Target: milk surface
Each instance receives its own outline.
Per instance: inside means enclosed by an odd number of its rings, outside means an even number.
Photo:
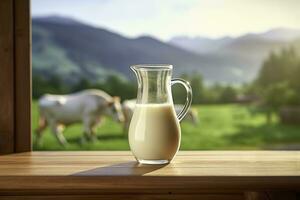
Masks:
[[[179,122],[176,117],[176,114],[173,108],[173,104],[136,104],[136,105],[129,129],[129,141],[130,147],[135,157],[139,160],[166,160],[170,161],[175,155],[179,148],[181,135]]]

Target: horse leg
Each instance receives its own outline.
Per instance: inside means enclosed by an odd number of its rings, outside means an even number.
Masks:
[[[94,142],[95,141],[98,139],[96,134],[98,126],[101,125],[102,120],[101,119],[100,117],[99,117],[95,119],[91,125],[91,138]]]
[[[96,129],[95,131],[96,127],[94,124],[91,128],[90,126],[91,130],[91,140],[93,141],[97,141],[98,139],[96,133]]]
[[[83,141],[85,141],[85,139],[91,140],[92,138],[92,128],[91,128],[93,123],[92,122],[91,118],[89,117],[85,117],[83,118],[84,134]]]
[[[58,141],[62,146],[64,146],[68,143],[67,142],[64,136],[63,135],[61,127],[59,127],[59,125],[55,122],[51,122],[50,125],[52,132]]]
[[[38,128],[35,130],[36,138],[36,145],[39,146],[41,145],[41,139],[43,132],[46,128],[48,124],[47,123],[46,119],[44,117],[40,117],[39,120]]]

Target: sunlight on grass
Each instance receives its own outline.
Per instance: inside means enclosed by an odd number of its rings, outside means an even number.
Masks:
[[[292,126],[282,125],[278,123],[278,119],[273,120],[271,124],[267,124],[264,114],[253,112],[250,106],[238,105],[231,104],[229,105],[205,105],[193,106],[198,110],[200,119],[197,125],[187,122],[181,123],[182,131],[182,135],[181,150],[223,150],[269,149],[292,144],[300,144],[300,126]],[[127,137],[127,133],[123,133],[123,127],[119,124],[107,118],[97,130],[98,141],[81,144],[80,139],[82,136],[82,128],[81,124],[72,125],[63,132],[69,143],[65,148],[59,145],[49,129],[46,130],[42,139],[44,143],[40,146],[33,145],[33,150],[129,150]],[[33,102],[32,123],[33,130],[37,127],[38,113],[36,102]],[[33,133],[33,140],[35,139]]]

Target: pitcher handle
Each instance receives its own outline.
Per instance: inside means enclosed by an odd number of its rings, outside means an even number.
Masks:
[[[172,86],[177,83],[179,83],[183,85],[186,90],[187,93],[186,102],[183,108],[179,113],[178,115],[177,113],[177,117],[179,121],[179,122],[184,118],[188,111],[191,105],[192,101],[192,89],[189,83],[189,82],[179,78],[176,78],[171,80],[171,84]]]

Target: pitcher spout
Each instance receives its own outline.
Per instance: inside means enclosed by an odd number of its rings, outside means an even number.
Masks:
[[[172,65],[160,64],[152,65],[142,65],[134,65],[130,67],[135,74],[137,78],[138,87],[137,96],[137,103],[163,103],[172,102],[170,87],[171,83]]]

